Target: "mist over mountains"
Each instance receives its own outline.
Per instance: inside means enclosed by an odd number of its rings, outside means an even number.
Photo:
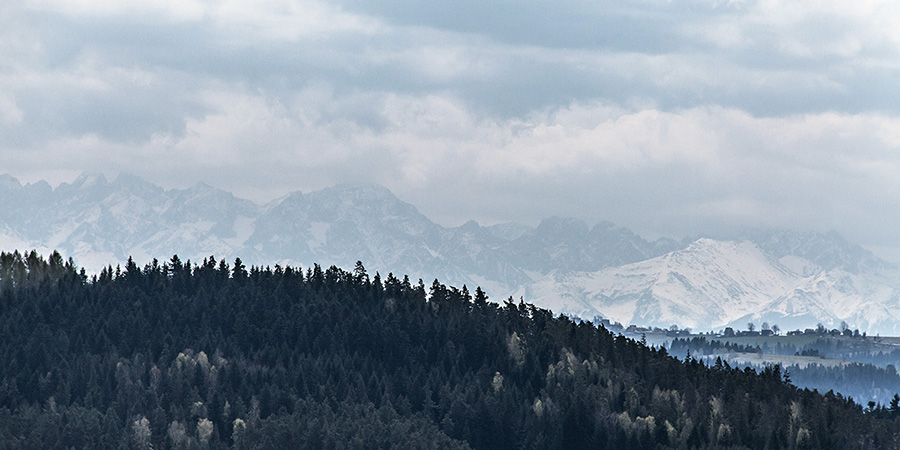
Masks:
[[[599,315],[626,324],[667,327],[673,324],[702,330],[731,326],[744,329],[748,322],[777,324],[784,330],[815,326],[818,321],[831,328],[843,321],[870,333],[900,334],[900,279],[897,268],[833,232],[823,234],[785,230],[753,230],[733,236],[703,236],[677,241],[670,239],[646,240],[626,229],[605,221],[591,227],[575,218],[548,218],[534,228],[516,224],[482,226],[473,221],[452,229],[439,226],[381,186],[341,185],[309,193],[296,192],[262,206],[202,183],[187,189],[167,190],[131,175],[122,175],[111,182],[101,175],[86,175],[54,188],[45,182],[23,185],[9,174],[0,177],[0,247],[6,251],[36,249],[44,254],[56,249],[93,273],[132,257],[140,264],[177,255],[197,263],[210,256],[230,262],[238,256],[248,265],[337,266],[348,268],[361,259],[370,273],[404,275],[456,285],[481,286],[496,301],[512,296],[558,312],[592,318]]]

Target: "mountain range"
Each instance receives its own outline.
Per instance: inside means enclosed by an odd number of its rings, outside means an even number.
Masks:
[[[484,227],[473,221],[449,229],[435,223],[381,185],[341,185],[309,193],[295,192],[266,204],[258,204],[201,183],[187,189],[164,189],[135,176],[122,174],[111,182],[101,175],[85,175],[53,188],[46,181],[23,185],[10,175],[0,175],[0,250],[33,249],[45,254],[55,249],[93,273],[133,258],[138,263],[175,256],[197,263],[210,256],[230,262],[239,256],[246,265],[338,266],[349,268],[361,260],[370,273],[409,275],[429,283],[435,278],[452,285],[480,286],[497,301],[511,296],[565,314],[588,318],[601,317],[627,324],[664,327],[675,325],[703,330],[732,326],[743,330],[749,322],[777,324],[783,330],[813,327],[819,322],[832,329],[843,321],[860,330],[888,335],[900,333],[900,270],[837,234],[782,230],[752,230],[729,236],[697,236],[679,241],[665,238],[648,241],[627,229],[604,221],[592,227],[577,219],[550,217],[535,227],[509,223]]]

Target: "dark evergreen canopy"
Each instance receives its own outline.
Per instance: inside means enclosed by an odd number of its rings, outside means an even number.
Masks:
[[[172,257],[168,262],[110,268],[89,279],[55,253],[46,261],[34,254],[0,254],[0,448],[382,448],[571,449],[812,448],[835,449],[895,448],[896,408],[866,410],[844,397],[798,389],[786,382],[778,367],[758,373],[718,363],[708,366],[689,357],[685,362],[589,323],[574,321],[521,302],[491,303],[480,289],[447,287],[436,281],[429,287],[392,276],[369,275],[361,263],[350,272],[336,268],[244,267],[238,259],[233,266],[210,257],[198,265]]]

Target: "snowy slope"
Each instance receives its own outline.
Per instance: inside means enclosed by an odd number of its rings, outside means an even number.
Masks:
[[[576,219],[548,218],[534,228],[513,223],[483,227],[474,221],[452,229],[439,226],[381,186],[343,185],[308,193],[295,192],[262,206],[202,183],[187,189],[166,190],[134,176],[121,175],[111,182],[100,175],[86,175],[54,189],[45,182],[23,185],[10,175],[0,175],[0,250],[35,249],[46,255],[56,248],[94,274],[108,265],[123,264],[131,255],[140,265],[174,256],[197,263],[210,256],[230,262],[239,256],[246,265],[352,266],[360,259],[371,273],[409,275],[428,284],[435,278],[452,285],[482,286],[493,299],[520,298],[557,312],[588,318],[602,316],[628,324],[705,329],[727,325],[744,328],[748,322],[779,324],[782,329],[813,327],[818,321],[832,328],[843,320],[868,332],[900,333],[900,281],[896,269],[834,233],[756,230],[733,236],[676,241],[666,239],[647,241],[626,229],[604,221],[592,227]]]
[[[752,243],[699,239],[684,249],[644,261],[587,273],[554,274],[536,283],[531,294],[545,298],[552,297],[554,291],[581,299],[586,310],[599,311],[615,321],[664,327],[674,324],[684,327],[703,327],[716,326],[754,312],[784,292],[785,286],[790,286],[798,281],[790,271],[768,256]],[[569,307],[567,312],[578,313]]]
[[[819,322],[834,329],[843,321],[859,329],[886,334],[900,334],[900,292],[896,277],[885,271],[851,273],[834,263],[829,270],[801,257],[786,255],[779,259],[750,242],[723,241],[699,239],[684,249],[644,261],[592,272],[555,273],[547,276],[525,289],[527,296],[558,311],[589,318],[598,315],[623,323],[667,328],[672,325],[704,330],[729,326],[743,330],[749,322],[776,324],[783,330],[812,327]]]
[[[837,328],[842,321],[864,330],[887,335],[900,335],[900,288],[893,282],[896,278],[891,279],[879,273],[854,274],[841,269],[832,269],[819,272],[801,279],[799,284],[776,299],[748,316],[739,318],[731,324],[743,328],[750,320],[758,324],[764,322],[777,323],[784,329],[793,329],[809,327],[816,323],[821,323],[830,329]]]

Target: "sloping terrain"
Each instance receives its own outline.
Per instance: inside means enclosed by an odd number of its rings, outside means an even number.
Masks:
[[[0,176],[0,249],[35,249],[46,254],[57,249],[94,274],[108,265],[122,264],[131,256],[141,264],[176,254],[197,263],[210,256],[230,262],[239,256],[246,265],[275,264],[309,267],[314,263],[351,267],[360,259],[371,272],[409,274],[430,283],[435,278],[454,285],[481,286],[494,298],[521,297],[557,312],[588,318],[601,316],[627,324],[666,327],[674,324],[699,330],[727,326],[744,328],[748,322],[779,324],[783,330],[815,326],[819,322],[835,328],[842,320],[872,334],[900,334],[900,284],[896,269],[835,233],[753,230],[739,235],[648,241],[626,229],[604,221],[592,227],[576,219],[548,218],[534,228],[510,223],[484,227],[473,221],[454,228],[441,227],[379,185],[343,185],[308,193],[295,192],[262,206],[202,183],[187,189],[166,190],[134,176],[122,175],[111,183],[101,175],[86,176],[54,188],[44,182],[24,185],[8,175]]]

